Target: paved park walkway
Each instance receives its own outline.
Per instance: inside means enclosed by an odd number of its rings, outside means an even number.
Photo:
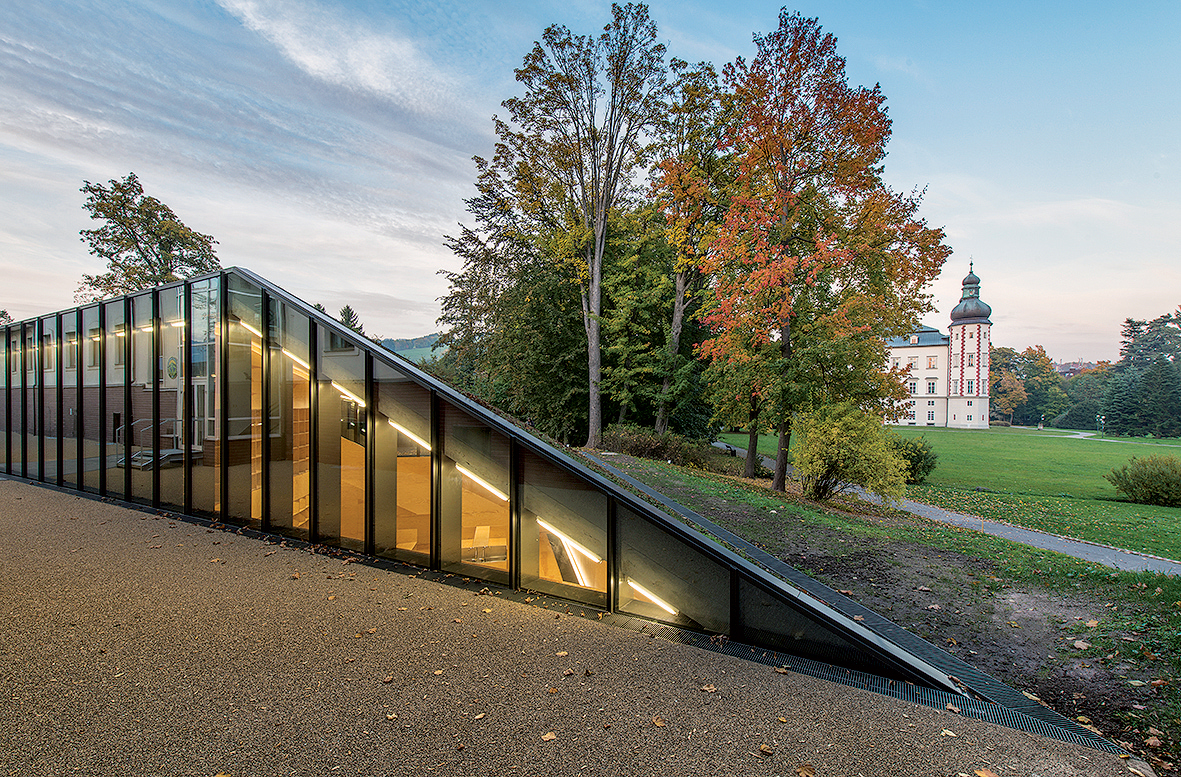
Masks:
[[[897,506],[915,515],[936,521],[979,531],[1041,549],[1052,551],[1126,571],[1149,571],[1172,575],[1181,574],[1181,562],[1110,546],[1074,539],[945,509],[911,500],[904,500]],[[763,456],[763,464],[769,468],[774,468],[774,458]],[[747,452],[741,448],[734,448],[736,456],[745,458]],[[872,495],[861,493],[864,498],[873,499]],[[1082,432],[1079,438],[1092,433]],[[734,447],[716,443],[720,447]]]

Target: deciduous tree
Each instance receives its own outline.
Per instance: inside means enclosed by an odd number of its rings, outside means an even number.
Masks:
[[[937,274],[948,254],[941,229],[931,229],[917,215],[922,193],[901,196],[889,190],[879,178],[891,127],[880,88],[850,87],[833,36],[822,32],[817,20],[782,11],[776,32],[755,36],[756,53],[749,63],[741,58],[724,70],[725,82],[732,91],[734,121],[723,148],[735,157],[736,182],[724,223],[700,267],[711,276],[712,292],[704,316],[714,335],[700,347],[706,358],[735,360],[775,353],[770,401],[779,430],[779,446],[773,488],[784,489],[793,415],[824,395],[827,402],[851,399],[865,405],[890,405],[903,394],[901,383],[884,372],[886,353],[883,338],[905,333],[931,304],[923,289]]]
[[[75,297],[80,302],[122,294],[217,270],[221,267],[213,247],[217,242],[209,235],[196,232],[185,226],[168,206],[145,193],[135,173],[131,172],[122,180],[111,179],[106,186],[85,181],[81,191],[88,196],[83,206],[94,220],[104,222],[100,227],[79,232],[91,253],[107,261],[108,271],[97,275],[84,275]]]
[[[494,119],[499,142],[491,162],[478,159],[480,193],[495,198],[518,213],[549,260],[565,265],[579,284],[583,324],[587,339],[589,446],[597,447],[602,426],[602,366],[601,333],[603,261],[607,246],[609,216],[645,155],[649,133],[664,107],[666,77],[665,50],[643,4],[612,5],[613,19],[598,36],[573,35],[564,25],[549,26],[515,73],[525,92],[504,102],[510,120]]]

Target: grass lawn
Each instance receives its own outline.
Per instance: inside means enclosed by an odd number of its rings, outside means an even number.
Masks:
[[[1071,432],[1000,427],[984,430],[965,430],[925,427],[892,427],[901,437],[925,436],[938,455],[938,466],[924,485],[909,487],[913,499],[958,511],[1085,540],[1181,559],[1181,509],[1123,503],[1117,490],[1102,476],[1113,468],[1125,464],[1131,457],[1163,454],[1181,456],[1181,441],[1073,437]],[[766,455],[775,455],[776,436],[762,435],[758,450]],[[745,434],[723,434],[723,441],[745,447]]]

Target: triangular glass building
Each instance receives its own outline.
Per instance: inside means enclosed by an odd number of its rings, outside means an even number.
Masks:
[[[822,675],[942,707],[949,698],[967,714],[1107,750],[1115,747],[700,517],[670,504],[677,518],[617,484],[245,269],[235,268],[9,325],[0,344],[0,471],[11,476],[471,577],[511,589],[536,591],[600,610],[612,622]]]

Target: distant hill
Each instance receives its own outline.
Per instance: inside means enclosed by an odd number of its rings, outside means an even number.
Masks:
[[[440,356],[446,352],[445,348],[433,350],[434,343],[441,337],[441,333],[435,333],[413,338],[402,338],[398,339],[388,338],[382,340],[382,346],[399,354],[410,361],[415,362],[435,356]]]

